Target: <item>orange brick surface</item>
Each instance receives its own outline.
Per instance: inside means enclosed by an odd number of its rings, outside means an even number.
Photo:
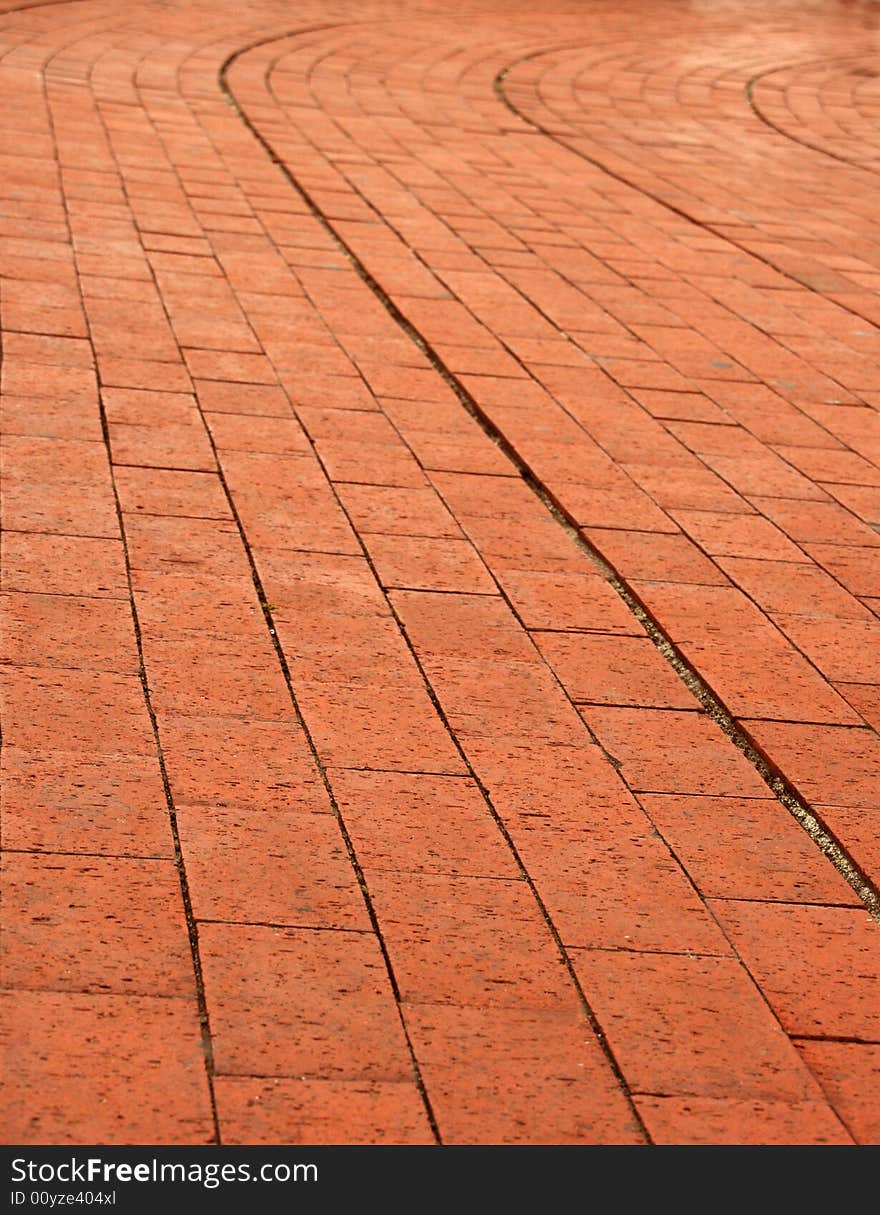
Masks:
[[[877,1144],[880,1101],[880,507],[879,36],[869,3],[693,6],[677,0],[534,4],[200,0],[0,0],[0,625],[5,1141],[24,1144]]]

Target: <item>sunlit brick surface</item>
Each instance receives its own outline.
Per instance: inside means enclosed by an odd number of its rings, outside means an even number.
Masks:
[[[3,455],[0,638],[3,746],[5,1141],[15,1143],[787,1143],[878,1143],[880,796],[880,133],[880,4],[628,1],[576,4],[283,0],[71,0],[31,5],[0,0],[0,399]]]

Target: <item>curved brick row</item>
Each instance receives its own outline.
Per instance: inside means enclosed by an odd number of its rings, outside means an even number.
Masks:
[[[779,274],[737,242],[657,203],[654,178],[632,181],[590,149],[578,81],[603,62],[602,95],[625,98],[654,49],[632,41],[631,10],[597,11],[594,29],[562,12],[555,27],[491,7],[400,20],[394,5],[239,5],[82,2],[8,14],[0,26],[4,185],[0,193],[4,512],[4,844],[8,869],[9,1142],[873,1142],[878,1137],[877,924],[679,677],[593,561],[519,473],[522,467],[563,508],[863,868],[876,876],[876,697],[872,394],[863,374],[876,340],[867,308]],[[869,254],[870,217],[854,184],[839,208]],[[676,36],[676,54],[726,30],[723,15]],[[837,346],[792,342],[821,315]],[[619,140],[650,115],[616,101]],[[713,205],[734,185],[719,157]],[[669,94],[649,99],[668,130]],[[771,362],[797,385],[782,392]],[[737,62],[753,74],[747,38]]]
[[[816,150],[876,172],[880,155],[877,127],[877,116],[880,109],[880,78],[872,57],[859,58],[850,55],[838,63],[828,61],[768,72],[752,84],[751,93],[752,106],[762,118],[786,136]]]

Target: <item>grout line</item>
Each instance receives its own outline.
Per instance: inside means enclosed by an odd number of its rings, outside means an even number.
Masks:
[[[311,932],[324,934],[329,932],[359,936],[370,936],[373,932],[372,928],[368,929],[345,927],[337,925],[316,924],[262,920],[231,919],[212,916],[200,916],[197,921],[199,925],[212,924],[219,924],[232,927],[251,928],[268,928],[284,931]]]
[[[3,854],[32,855],[37,855],[50,858],[55,856],[77,858],[81,857],[108,860],[128,860],[160,864],[175,863],[175,856],[171,854],[161,854],[126,852],[94,852],[46,847],[33,848],[15,847],[3,847]]]

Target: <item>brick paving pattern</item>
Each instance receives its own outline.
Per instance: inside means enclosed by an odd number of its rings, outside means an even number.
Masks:
[[[863,1144],[880,1142],[880,244],[877,226],[880,10],[874,4],[555,3],[209,0],[0,2],[0,320],[2,324],[2,567],[5,1129],[7,1143],[304,1143]]]

